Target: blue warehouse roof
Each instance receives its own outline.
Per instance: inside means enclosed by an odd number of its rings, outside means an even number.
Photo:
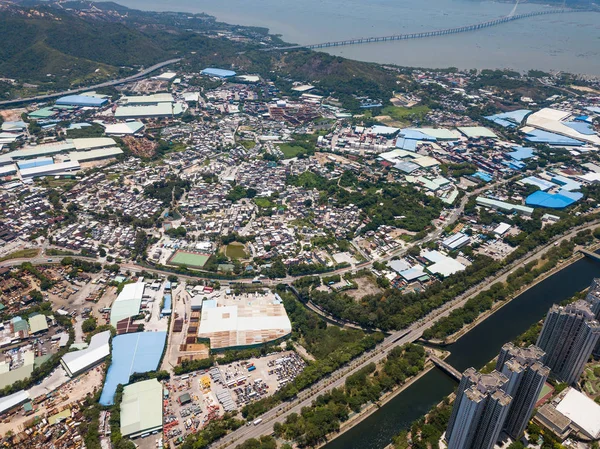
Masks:
[[[108,103],[108,99],[81,95],[73,95],[60,98],[56,101],[56,105],[69,106],[94,107],[100,107]]]
[[[221,78],[227,78],[236,76],[236,72],[234,71],[227,70],[216,68],[205,68],[200,74],[204,75]]]
[[[556,209],[563,209],[575,203],[579,199],[583,198],[583,194],[575,194],[572,192],[566,192],[562,190],[555,194],[545,193],[547,192],[538,191],[530,195],[526,199],[526,203],[528,206],[541,207]]]

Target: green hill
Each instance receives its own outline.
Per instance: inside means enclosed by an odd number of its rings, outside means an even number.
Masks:
[[[56,86],[66,86],[88,82],[118,73],[125,73],[139,66],[146,66],[169,58],[174,53],[164,49],[151,38],[140,31],[122,24],[83,18],[72,12],[62,12],[55,9],[43,8],[28,9],[12,7],[0,9],[0,33],[3,37],[3,43],[0,47],[0,76],[36,83],[52,82]]]

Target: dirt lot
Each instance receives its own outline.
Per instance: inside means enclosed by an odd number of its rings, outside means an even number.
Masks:
[[[172,444],[191,433],[203,428],[207,423],[223,414],[223,409],[219,404],[212,388],[217,388],[208,374],[201,372],[195,372],[187,375],[175,377],[165,385],[169,392],[169,396],[165,399],[164,416],[164,442]],[[183,396],[189,394],[190,400],[186,402]]]
[[[351,290],[347,290],[345,293],[356,300],[357,300],[367,295],[373,295],[381,293],[381,289],[377,285],[375,281],[370,277],[362,277],[353,280],[358,284],[358,289]]]
[[[71,404],[82,399],[89,393],[93,393],[96,388],[100,388],[102,384],[104,371],[102,366],[99,366],[78,377],[69,381],[53,393],[53,398],[34,406],[34,414],[27,416],[23,416],[22,409],[5,422],[0,422],[0,434],[3,435],[9,430],[14,432],[22,430],[25,423],[37,416],[43,417],[50,415],[49,411],[62,410]]]

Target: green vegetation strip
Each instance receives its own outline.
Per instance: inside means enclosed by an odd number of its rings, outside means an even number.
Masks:
[[[27,258],[32,258],[38,255],[39,251],[39,249],[22,249],[24,250],[19,250],[9,254],[0,258],[0,262],[9,260]]]

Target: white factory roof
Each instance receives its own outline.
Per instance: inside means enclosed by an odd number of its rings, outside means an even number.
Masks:
[[[8,174],[17,172],[16,171],[16,167],[15,164],[12,164],[8,165],[0,167],[0,177],[5,176]]]
[[[600,173],[586,173],[586,174],[578,176],[577,177],[578,180],[580,180],[591,183],[595,183],[600,182]]]
[[[157,102],[159,103],[135,106],[119,106],[115,113],[115,118],[120,118],[124,119],[129,118],[160,117],[164,117],[180,115],[183,111],[183,107],[179,103],[163,102]]]
[[[275,329],[279,328],[291,331],[291,324],[289,319],[286,315],[276,316],[238,317],[238,306],[223,306],[225,307],[203,308],[203,315],[202,326],[201,333],[209,333],[223,331],[227,331],[231,329],[237,329],[238,331],[252,331],[264,329]]]
[[[128,105],[139,104],[169,103],[174,102],[174,98],[172,94],[168,93],[157,93],[157,94],[142,96],[126,96],[121,99],[121,101],[127,103]]]
[[[511,225],[507,223],[501,223],[495,228],[493,232],[498,235],[501,236],[507,232],[511,227]]]
[[[555,409],[567,417],[587,434],[590,438],[595,439],[600,438],[600,405],[599,405],[582,393],[572,388],[571,387],[567,393]]]
[[[31,397],[27,391],[22,390],[18,392],[2,398],[0,398],[0,414],[1,414],[10,409],[18,405],[27,401]]]
[[[123,123],[119,123],[108,125],[106,125],[105,132],[108,135],[126,135],[133,134],[139,131],[144,128],[144,123],[137,121],[130,121]]]
[[[111,148],[103,148],[87,151],[83,151],[73,152],[69,153],[70,161],[84,161],[97,159],[106,158],[117,156],[123,154],[123,151],[117,147]]]
[[[460,139],[461,134],[457,131],[444,128],[416,128],[413,130],[426,134],[439,140],[456,140]]]
[[[393,270],[399,273],[403,271],[407,270],[411,268],[411,266],[407,261],[400,259],[398,260],[393,260],[389,262],[388,261],[388,266]]]
[[[43,176],[65,172],[72,171],[80,169],[80,164],[76,161],[69,161],[55,164],[36,167],[25,169],[20,170],[21,177],[24,178]]]
[[[456,260],[437,251],[427,251],[421,254],[426,259],[435,263],[427,267],[428,271],[434,274],[439,274],[444,277],[449,276],[453,274],[464,270],[465,266]]]
[[[163,420],[163,388],[161,383],[155,378],[124,386],[122,400],[120,407],[120,428],[122,436],[129,436],[133,437],[162,428]]]
[[[563,123],[566,120],[571,117],[571,112],[548,108],[544,108],[528,116],[526,122],[528,126],[568,137],[574,139],[597,145],[600,145],[600,138],[597,134],[589,135],[583,134]]]
[[[401,130],[398,128],[379,125],[376,125],[371,128],[371,129],[370,133],[373,134],[380,135],[378,134],[389,135],[393,134]]]
[[[200,96],[199,92],[185,92],[182,94],[184,101],[189,102],[199,102],[200,98]]]
[[[177,73],[175,72],[166,72],[159,75],[155,78],[159,80],[169,81],[173,80],[177,75]]]
[[[116,146],[116,142],[114,139],[106,137],[101,137],[97,138],[81,138],[72,140],[74,146],[76,150],[88,150],[106,147],[112,147]]]
[[[126,284],[123,289],[114,302],[111,309],[110,323],[113,327],[121,320],[137,315],[140,311],[141,303],[145,287],[145,283],[139,281],[138,283]]]
[[[90,344],[87,349],[66,353],[62,358],[61,363],[70,377],[72,377],[92,367],[101,361],[110,354],[110,347],[109,343],[111,332],[109,331],[105,331],[94,335],[91,339]]]
[[[282,330],[284,334],[289,334],[292,330],[290,321],[286,313],[279,316],[245,316],[243,317],[238,315],[238,306],[234,306],[214,307],[203,307],[199,330],[200,335],[235,332],[237,333],[238,345],[245,345],[245,333],[250,332],[259,335],[262,331],[266,331],[275,329]]]
[[[64,152],[66,151],[75,150],[75,145],[71,142],[68,141],[60,143],[53,143],[27,147],[4,154],[13,159],[19,159],[30,158]]]
[[[467,127],[458,127],[457,129],[468,138],[496,138],[498,137],[494,132],[489,129],[485,127],[477,126],[471,126]]]

